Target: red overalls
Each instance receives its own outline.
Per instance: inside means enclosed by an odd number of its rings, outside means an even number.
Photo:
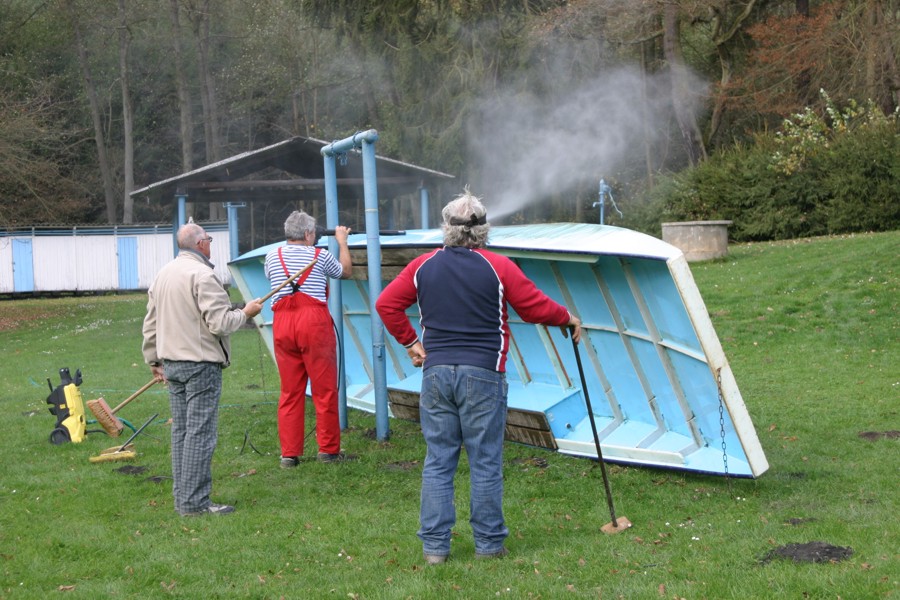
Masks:
[[[316,436],[320,453],[336,454],[340,452],[340,430],[338,406],[338,390],[335,334],[327,304],[300,292],[296,292],[279,300],[272,308],[274,314],[273,327],[274,350],[281,381],[281,391],[278,408],[278,425],[282,458],[303,456],[305,412],[305,399],[307,384],[311,379],[311,392],[316,414]]]

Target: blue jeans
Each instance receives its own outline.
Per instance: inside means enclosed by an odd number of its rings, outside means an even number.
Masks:
[[[424,370],[420,400],[420,423],[427,447],[422,479],[419,537],[422,541],[424,554],[449,555],[451,532],[456,520],[454,501],[454,479],[462,446],[466,448],[470,469],[470,520],[477,554],[490,554],[500,550],[509,532],[505,525],[502,507],[503,483],[502,457],[507,410],[507,384],[505,374],[473,366],[459,365],[438,365]]]

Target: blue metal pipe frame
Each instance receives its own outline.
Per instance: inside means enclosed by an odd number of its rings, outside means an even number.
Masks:
[[[332,229],[338,225],[337,189],[334,157],[355,148],[362,148],[363,174],[370,310],[372,334],[373,381],[375,399],[376,437],[380,442],[389,438],[389,422],[387,392],[384,328],[375,308],[375,303],[382,290],[380,232],[377,186],[376,159],[374,144],[378,138],[377,130],[368,130],[325,146],[321,151],[324,158],[327,226]],[[343,322],[342,303],[331,294],[330,311],[335,324],[339,324],[338,340],[343,341]],[[341,427],[346,429],[346,394],[344,373],[340,372],[339,410],[341,414]],[[336,254],[338,249],[334,239],[329,241],[329,250]],[[340,288],[340,282],[332,281],[332,290]],[[343,372],[343,348],[341,348],[341,368]]]

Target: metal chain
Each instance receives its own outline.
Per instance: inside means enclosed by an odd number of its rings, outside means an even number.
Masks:
[[[726,436],[725,428],[724,409],[724,404],[722,391],[721,370],[721,366],[717,371],[717,380],[719,420],[720,428],[721,444],[723,455],[724,474],[727,480],[729,476],[728,467],[728,459],[725,436]]]

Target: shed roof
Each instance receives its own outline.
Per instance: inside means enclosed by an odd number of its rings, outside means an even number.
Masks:
[[[278,200],[318,199],[324,196],[324,164],[321,149],[331,143],[313,138],[297,136],[256,150],[248,151],[167,179],[156,182],[132,192],[134,198],[149,198],[162,203],[171,202],[177,193],[186,193],[192,202],[222,202],[231,200],[252,201],[257,199]],[[420,187],[435,188],[439,183],[454,179],[453,175],[375,155],[379,196],[389,198],[413,192]],[[339,159],[336,163],[338,192],[341,197],[363,197],[363,177],[361,155],[356,151],[350,151],[345,165]]]

